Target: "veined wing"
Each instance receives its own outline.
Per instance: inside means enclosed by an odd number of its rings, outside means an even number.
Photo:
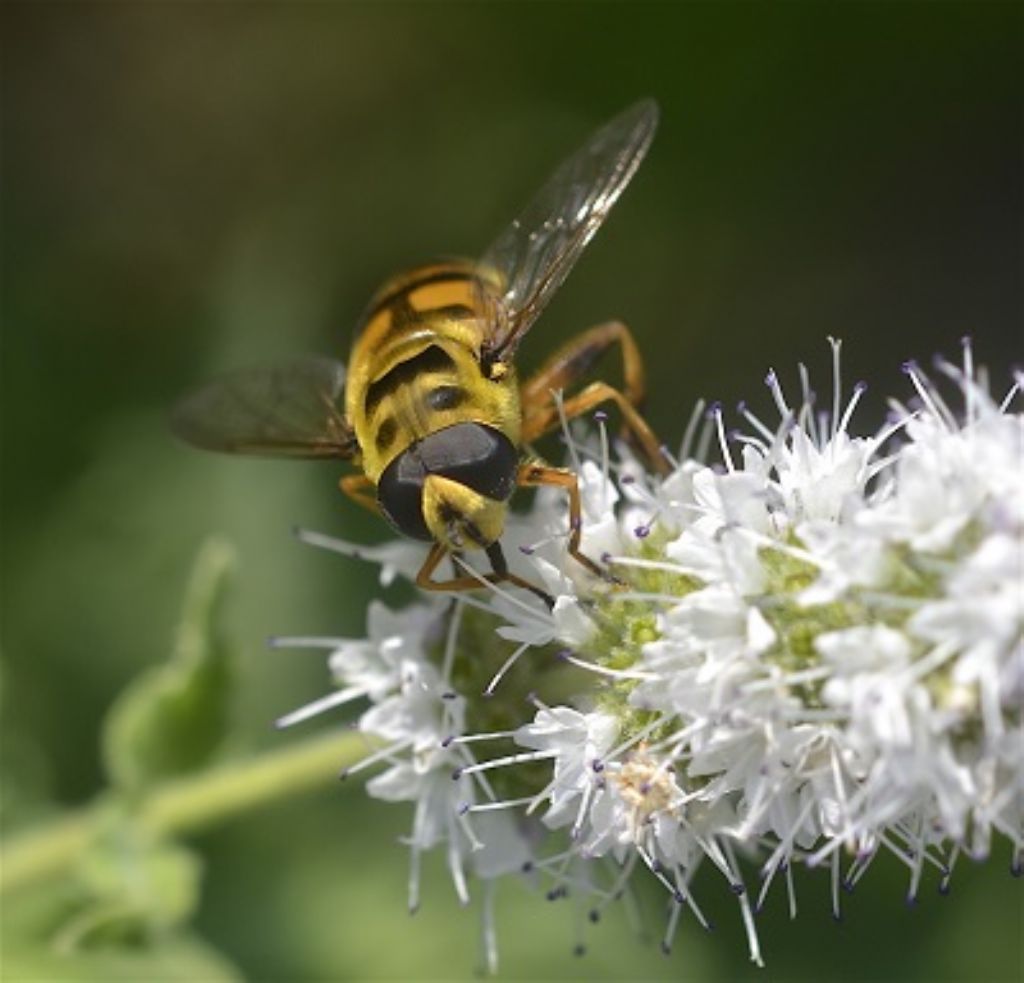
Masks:
[[[174,409],[171,419],[172,430],[183,440],[200,448],[228,453],[304,458],[351,458],[357,449],[355,438],[342,413],[345,368],[341,363],[322,357],[308,356],[288,363],[240,371],[221,378],[183,399]]]
[[[658,119],[658,107],[650,98],[634,104],[594,133],[583,146],[557,169],[518,218],[494,242],[481,258],[482,283],[479,299],[493,329],[485,353],[494,360],[509,357],[579,257],[638,168],[652,140]],[[497,280],[500,290],[487,289]]]

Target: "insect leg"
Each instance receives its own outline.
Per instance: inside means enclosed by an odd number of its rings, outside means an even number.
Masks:
[[[621,391],[603,382],[592,383],[562,403],[562,416],[572,419],[609,400],[613,400],[622,412],[624,429],[649,459],[650,463],[664,474],[669,470],[658,440],[638,410],[645,396],[644,368],[639,350],[627,326],[621,322],[613,321],[590,328],[560,347],[521,388],[521,403],[524,408],[523,439],[528,443],[558,427],[561,417],[552,393],[566,388],[579,380],[614,343],[622,348],[624,385]]]
[[[499,541],[495,541],[485,552],[491,563],[494,574],[486,578],[492,582],[506,581],[516,585],[532,593],[541,598],[550,610],[554,608],[554,598],[548,593],[508,570],[506,560]]]
[[[582,522],[581,502],[577,476],[572,472],[566,469],[552,467],[533,462],[529,462],[521,466],[517,476],[517,485],[524,487],[547,485],[563,488],[569,496],[570,526],[568,549],[569,554],[588,570],[605,580],[614,579],[594,561],[581,552],[580,545]]]
[[[372,482],[363,474],[350,474],[342,477],[339,482],[340,490],[355,502],[376,514],[380,514],[380,509],[376,497],[367,493],[367,489],[374,487]]]
[[[480,578],[470,575],[458,576],[444,581],[434,580],[433,575],[448,551],[442,544],[436,543],[432,547],[416,578],[416,585],[423,590],[452,592],[467,590],[480,589],[483,585]],[[498,543],[494,543],[486,551],[494,569],[492,573],[486,575],[481,579],[491,584],[507,582],[520,587],[540,597],[549,608],[553,608],[554,600],[548,593],[508,570],[504,556]]]
[[[562,412],[566,420],[571,420],[590,411],[609,400],[614,401],[622,413],[629,435],[638,442],[650,464],[662,474],[668,474],[671,469],[658,441],[648,424],[621,392],[604,382],[593,382],[578,393],[563,402]]]
[[[624,395],[636,407],[641,407],[645,394],[645,375],[643,363],[638,347],[628,327],[620,321],[611,321],[587,329],[558,348],[548,357],[534,375],[523,383],[521,390],[524,408],[550,401],[550,391],[565,389],[574,384],[591,369],[612,345],[619,344],[622,349],[624,384]]]

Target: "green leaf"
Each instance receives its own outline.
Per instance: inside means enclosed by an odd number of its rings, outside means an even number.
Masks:
[[[204,544],[193,568],[174,651],[168,662],[143,673],[124,690],[110,710],[104,725],[103,748],[107,772],[115,789],[134,794],[159,781],[199,769],[206,764],[225,736],[232,663],[231,653],[220,629],[221,608],[233,565],[233,550],[221,540],[213,539]]]
[[[64,981],[129,981],[135,983],[145,980],[202,982],[207,983],[240,983],[244,977],[225,957],[191,933],[177,932],[135,947],[99,948],[66,952],[17,940],[5,940],[3,964],[4,979],[16,980],[20,983]]]
[[[200,863],[191,851],[150,838],[120,816],[120,809],[103,817],[104,832],[72,869],[74,876],[30,886],[0,906],[0,931],[3,941],[2,978],[21,981],[88,980],[238,980],[241,975],[214,951],[186,931],[185,922],[193,913],[199,898]]]
[[[107,830],[79,859],[75,872],[83,901],[59,929],[57,936],[58,948],[69,951],[103,942],[129,942],[184,924],[199,904],[201,865],[198,857],[188,849],[150,836],[133,824],[114,817]]]

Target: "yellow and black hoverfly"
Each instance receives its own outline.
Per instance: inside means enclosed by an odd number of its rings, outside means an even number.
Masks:
[[[509,571],[500,543],[510,498],[516,486],[556,485],[567,491],[570,509],[568,552],[597,575],[603,571],[580,550],[580,500],[576,474],[526,455],[524,448],[565,422],[611,400],[620,408],[625,428],[657,467],[665,465],[657,441],[637,409],[644,395],[644,373],[639,351],[626,325],[616,321],[591,327],[555,351],[530,378],[520,384],[512,361],[517,348],[637,170],[652,140],[659,114],[655,102],[644,99],[600,128],[554,172],[525,210],[497,238],[479,261],[442,261],[418,267],[388,280],[371,300],[357,333],[347,367],[320,356],[230,375],[186,398],[174,411],[173,429],[188,442],[202,448],[231,453],[349,460],[361,471],[341,478],[340,488],[356,502],[384,516],[399,533],[433,544],[415,581],[423,589],[453,591],[480,587],[480,580],[457,564],[454,578],[433,579],[444,556],[483,549],[493,568],[486,581],[515,583],[552,602],[545,592]],[[575,393],[560,395],[585,375],[604,352],[617,343],[622,348],[624,389],[594,380]]]

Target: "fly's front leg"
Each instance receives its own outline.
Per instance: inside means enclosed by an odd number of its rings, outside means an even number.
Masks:
[[[625,323],[613,321],[588,329],[558,349],[521,388],[521,403],[523,407],[523,440],[528,443],[558,427],[562,415],[568,421],[610,400],[616,403],[623,415],[623,426],[628,435],[641,448],[653,467],[666,474],[669,469],[658,440],[638,410],[646,394],[643,363],[636,343]],[[619,390],[604,382],[595,382],[563,401],[561,415],[553,394],[566,389],[580,380],[609,348],[616,343],[622,348],[624,387]]]
[[[582,522],[582,509],[577,477],[574,473],[566,469],[552,467],[530,462],[521,466],[517,476],[517,484],[522,487],[555,486],[565,490],[569,499],[570,525],[568,545],[568,552],[574,559],[591,572],[605,580],[616,580],[580,550]]]
[[[434,543],[416,577],[416,586],[424,590],[437,591],[456,591],[479,588],[481,582],[470,576],[456,577],[443,581],[434,580],[433,575],[439,565],[449,552],[446,547],[439,543]]]
[[[554,599],[548,593],[508,570],[506,562],[499,543],[495,542],[485,551],[493,567],[492,573],[478,577],[471,575],[458,576],[442,581],[433,579],[434,572],[449,552],[447,548],[438,542],[433,545],[416,578],[416,585],[422,589],[432,591],[458,591],[478,589],[488,584],[507,582],[520,587],[538,596],[551,609],[554,605]],[[451,555],[457,569],[460,561],[458,557]]]
[[[340,490],[359,505],[379,515],[380,507],[374,494],[368,493],[366,489],[374,489],[373,482],[362,473],[343,476],[339,482]]]

